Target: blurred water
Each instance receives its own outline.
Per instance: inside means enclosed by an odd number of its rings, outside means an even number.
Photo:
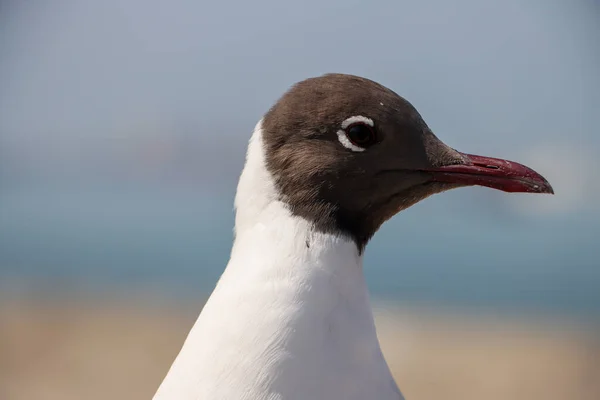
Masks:
[[[233,228],[232,193],[218,197],[200,190],[177,187],[128,188],[123,187],[52,189],[39,187],[14,189],[0,191],[0,276],[3,282],[24,282],[68,290],[82,287],[119,290],[152,286],[173,296],[203,296],[210,292],[228,260]],[[384,226],[366,250],[365,271],[373,297],[412,302],[579,316],[594,319],[600,319],[600,269],[598,265],[597,239],[600,235],[600,225],[583,217],[530,219],[507,215],[503,218],[466,207],[462,196],[450,192],[430,199],[402,213]],[[481,191],[473,191],[475,200],[480,200]]]

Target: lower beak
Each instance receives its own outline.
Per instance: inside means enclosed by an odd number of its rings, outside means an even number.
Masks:
[[[545,178],[530,168],[516,162],[500,159],[460,153],[465,161],[463,163],[425,169],[422,171],[431,173],[433,177],[433,181],[457,184],[468,186],[475,185],[484,186],[508,192],[546,193],[554,194],[553,188]]]

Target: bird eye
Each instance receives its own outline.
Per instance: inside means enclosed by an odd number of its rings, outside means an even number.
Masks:
[[[349,125],[345,130],[346,135],[352,144],[359,147],[364,149],[376,143],[376,136],[373,127],[361,122],[360,122]]]

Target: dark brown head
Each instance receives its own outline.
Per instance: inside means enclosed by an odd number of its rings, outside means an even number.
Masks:
[[[282,197],[294,214],[313,222],[316,229],[327,232],[340,232],[351,236],[361,250],[383,222],[402,210],[433,194],[461,186],[481,185],[512,192],[552,193],[552,188],[546,180],[531,169],[509,161],[463,154],[447,146],[436,137],[412,105],[392,91],[370,80],[350,75],[329,74],[321,77],[308,79],[293,86],[265,115],[262,124],[267,166],[274,178]]]

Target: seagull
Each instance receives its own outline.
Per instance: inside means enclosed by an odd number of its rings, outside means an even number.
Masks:
[[[229,262],[155,395],[154,400],[404,400],[380,348],[363,270],[363,257],[366,245],[383,223],[399,212],[431,195],[456,188],[477,185],[509,192],[554,193],[551,185],[540,174],[521,164],[507,160],[460,153],[439,140],[410,103],[391,90],[369,79],[345,74],[328,74],[298,82],[282,96],[258,122],[251,136],[235,199],[235,236]]]

